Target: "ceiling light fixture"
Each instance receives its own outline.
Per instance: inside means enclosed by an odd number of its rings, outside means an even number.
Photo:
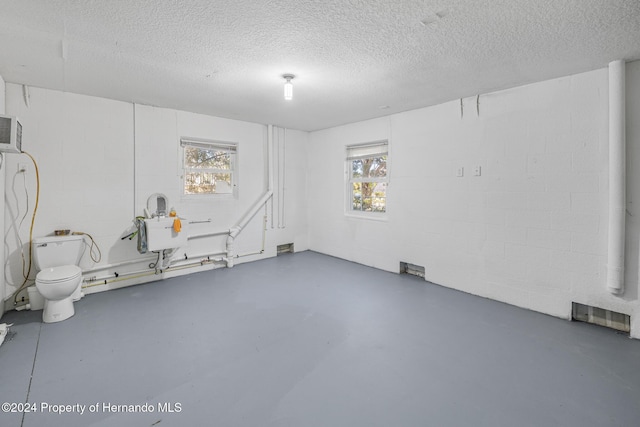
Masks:
[[[292,100],[293,94],[293,85],[291,81],[291,80],[295,78],[295,76],[291,74],[284,74],[283,77],[286,81],[284,85],[284,96],[285,100]]]

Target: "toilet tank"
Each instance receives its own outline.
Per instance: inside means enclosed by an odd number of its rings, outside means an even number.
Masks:
[[[70,235],[68,236],[50,236],[33,239],[33,255],[36,266],[39,270],[65,265],[78,265],[82,256],[84,247],[83,235]]]

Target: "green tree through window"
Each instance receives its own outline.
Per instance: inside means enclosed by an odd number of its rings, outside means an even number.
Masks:
[[[349,184],[349,210],[357,212],[373,212],[382,213],[386,212],[386,200],[388,179],[387,160],[388,143],[385,141],[377,143],[347,146],[347,155],[348,168],[350,173]]]
[[[193,140],[182,138],[181,143],[184,149],[184,194],[190,195],[195,194],[232,194],[235,186],[234,171],[236,152],[236,144],[211,141]]]

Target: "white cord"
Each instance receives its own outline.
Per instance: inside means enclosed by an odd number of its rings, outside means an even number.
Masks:
[[[29,195],[26,180],[26,172],[22,172],[23,178],[23,182],[26,202],[25,213],[22,218],[19,224],[18,230],[21,230],[23,223],[23,222],[27,216],[29,209]]]
[[[28,272],[25,272],[25,261],[24,245],[20,236],[20,232],[22,228],[23,223],[28,214],[29,210],[29,195],[26,180],[26,172],[22,172],[26,203],[25,212],[19,224],[17,232],[20,248],[21,255],[23,262],[23,278],[27,276]]]

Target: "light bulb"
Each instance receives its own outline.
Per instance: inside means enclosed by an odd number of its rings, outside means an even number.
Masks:
[[[293,94],[293,85],[291,81],[294,77],[295,76],[290,74],[286,74],[282,76],[284,77],[286,81],[284,85],[284,96],[285,100],[292,100]]]
[[[293,92],[293,84],[289,81],[287,81],[284,85],[284,96],[285,100],[292,100]]]

